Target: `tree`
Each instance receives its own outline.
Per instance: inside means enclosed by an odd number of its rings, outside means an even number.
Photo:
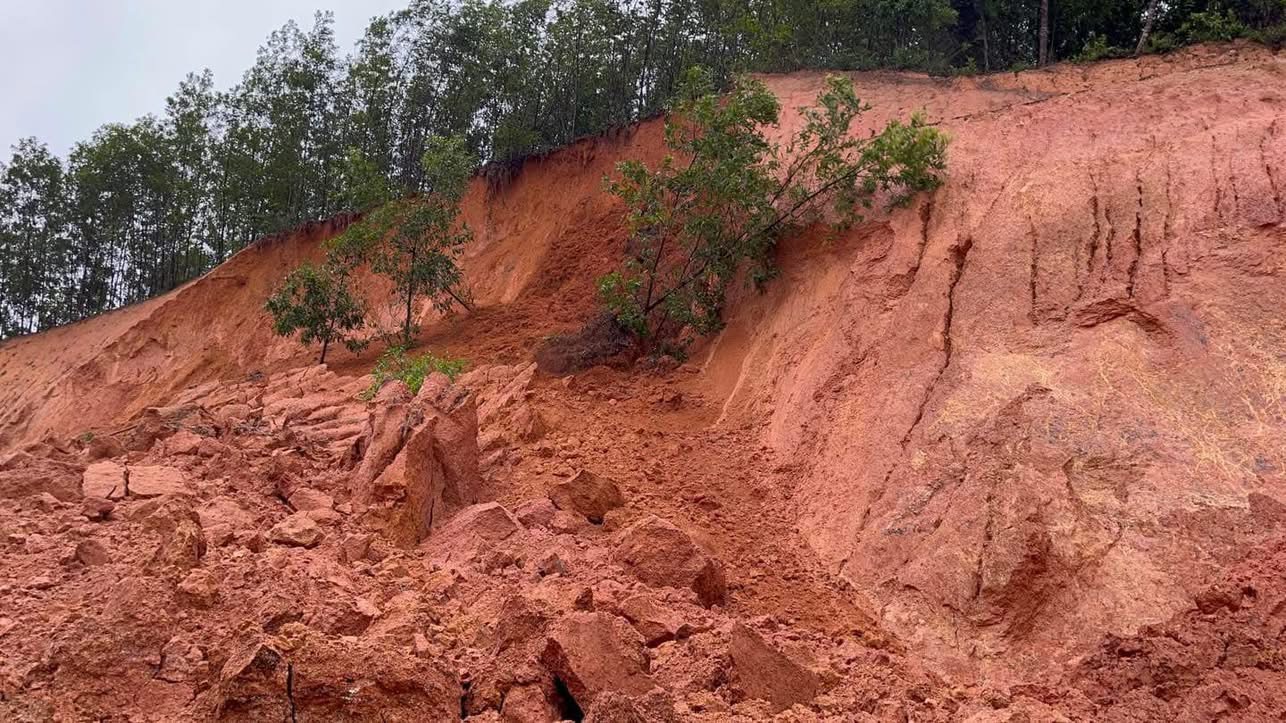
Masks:
[[[399,199],[389,198],[332,241],[332,252],[337,260],[349,267],[367,263],[373,271],[390,279],[404,305],[403,344],[409,348],[414,332],[413,317],[416,298],[427,297],[439,310],[448,311],[454,303],[470,309],[456,258],[471,236],[467,226],[457,225],[459,206],[475,164],[462,136],[450,138],[435,137],[429,140],[422,161],[425,192]],[[360,157],[350,156],[350,168],[360,168]],[[359,186],[368,193],[371,186],[363,183]]]
[[[1147,45],[1147,42],[1157,16],[1159,0],[1150,0],[1145,12],[1145,16],[1143,27],[1136,45],[1134,53],[1136,56],[1142,54]]]
[[[851,81],[831,75],[815,106],[804,110],[804,127],[783,146],[765,140],[762,127],[778,122],[779,106],[775,96],[759,81],[740,77],[726,97],[715,94],[709,72],[694,70],[687,76],[664,132],[670,153],[654,171],[637,160],[618,164],[619,180],[608,180],[608,188],[626,202],[631,256],[623,268],[602,278],[598,285],[606,306],[642,346],[658,351],[681,351],[687,342],[686,333],[707,334],[720,328],[727,287],[743,270],[759,285],[773,276],[772,251],[779,237],[799,225],[827,220],[842,227],[859,220],[861,211],[872,206],[876,193],[889,192],[896,203],[914,192],[935,188],[945,167],[945,138],[916,115],[908,123],[892,122],[877,136],[862,139],[849,134],[850,125],[866,108],[856,96]]]
[[[318,14],[309,28],[289,23],[271,34],[236,86],[219,93],[209,72],[189,75],[167,100],[161,115],[102,127],[56,163],[63,168],[61,182],[44,183],[52,165],[23,163],[42,190],[33,194],[22,176],[0,202],[0,224],[8,224],[0,255],[0,336],[70,321],[161,293],[204,272],[259,238],[346,210],[380,208],[353,202],[347,150],[357,148],[371,176],[403,196],[432,190],[420,162],[434,137],[461,136],[474,156],[491,164],[487,178],[499,184],[528,156],[664,111],[692,65],[709,66],[714,87],[728,89],[738,73],[824,67],[851,69],[898,68],[945,73],[1017,69],[1071,58],[1090,59],[1128,54],[1130,48],[1169,49],[1185,43],[1223,40],[1248,34],[1269,43],[1285,34],[1286,4],[1278,0],[671,0],[409,0],[407,9],[374,19],[349,58],[339,52],[329,14]],[[24,250],[47,232],[54,245]]]
[[[365,322],[365,308],[361,301],[352,294],[348,285],[348,274],[331,264],[325,264],[319,267],[304,263],[290,273],[266,303],[265,308],[273,316],[273,331],[280,336],[290,336],[298,333],[300,342],[306,346],[318,341],[322,344],[319,363],[324,363],[331,342],[343,341],[351,350],[360,349],[364,343],[351,336],[351,332],[363,327]]]
[[[64,293],[72,280],[69,244],[65,226],[66,211],[65,174],[61,162],[45,146],[32,137],[15,144],[9,164],[0,164],[0,337],[42,330],[64,322],[71,316]]]

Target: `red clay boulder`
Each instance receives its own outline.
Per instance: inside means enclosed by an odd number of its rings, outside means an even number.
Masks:
[[[691,634],[692,626],[687,623],[680,614],[657,603],[647,595],[634,595],[622,601],[619,606],[620,612],[644,638],[647,646],[652,647]]]
[[[269,534],[269,539],[274,542],[283,545],[310,548],[316,546],[324,536],[316,521],[305,512],[296,512],[286,518],[270,529]]]
[[[652,689],[655,684],[648,674],[648,661],[643,651],[643,639],[621,618],[598,612],[581,612],[567,616],[553,625],[541,656],[542,665],[559,681],[582,710],[588,708],[600,694],[614,692],[632,696],[641,695]]]
[[[128,472],[127,493],[132,497],[145,498],[158,497],[164,495],[182,495],[192,493],[182,472],[176,468],[165,466],[130,466]]]
[[[111,461],[99,461],[88,466],[83,473],[81,489],[84,496],[112,500],[119,500],[124,498],[126,494],[126,467]]]
[[[728,656],[730,663],[730,686],[737,697],[760,699],[770,702],[774,712],[780,712],[794,705],[811,701],[821,691],[821,681],[815,673],[797,664],[766,643],[759,634],[739,623],[732,626],[729,639]]]
[[[438,530],[424,543],[437,561],[458,565],[472,562],[484,552],[522,530],[522,526],[510,512],[496,502],[470,506],[460,511]]]
[[[666,586],[692,589],[705,607],[722,604],[726,597],[726,583],[721,564],[702,550],[686,533],[674,525],[654,515],[649,515],[618,533],[612,559],[644,583],[656,587]]]
[[[558,484],[550,490],[549,498],[559,509],[578,513],[595,524],[601,524],[605,515],[611,510],[621,507],[624,503],[624,498],[617,484],[611,480],[594,474],[586,470],[582,470],[569,480]]]
[[[478,469],[477,418],[472,396],[443,378],[427,379],[420,395],[408,401],[409,391],[390,385],[377,397],[368,425],[366,454],[357,475],[358,487],[353,494],[364,522],[401,547],[411,547],[425,538],[449,513],[476,501],[481,479]]]

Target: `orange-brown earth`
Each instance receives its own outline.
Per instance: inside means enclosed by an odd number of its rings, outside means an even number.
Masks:
[[[781,275],[763,295],[741,291],[727,329],[677,368],[602,368],[561,377],[534,368],[532,353],[546,335],[575,328],[594,313],[593,282],[624,250],[618,208],[599,183],[618,159],[661,154],[656,123],[532,160],[504,186],[476,185],[465,205],[476,238],[463,263],[479,308],[444,320],[425,311],[423,345],[469,359],[474,369],[453,384],[434,377],[416,397],[395,383],[370,402],[359,401],[374,352],[313,367],[310,352],[269,335],[261,302],[280,276],[343,226],[341,219],[256,244],[201,279],[155,300],[0,347],[0,718],[7,720],[600,720],[1280,720],[1286,711],[1286,56],[1252,46],[1219,46],[1152,58],[966,79],[859,73],[854,81],[873,109],[857,133],[919,109],[952,136],[948,181],[938,192],[836,237],[809,231],[780,245]],[[819,73],[766,77],[786,109],[781,134],[821,86]]]

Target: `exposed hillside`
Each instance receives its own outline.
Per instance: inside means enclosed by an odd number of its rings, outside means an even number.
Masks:
[[[593,278],[618,260],[624,235],[601,179],[617,160],[662,152],[655,123],[531,161],[503,187],[474,186],[464,212],[477,237],[464,262],[479,309],[447,320],[424,311],[426,345],[470,359],[476,369],[453,385],[435,379],[415,398],[391,386],[370,404],[356,400],[373,353],[310,369],[308,353],[270,336],[261,303],[274,282],[336,231],[340,220],[252,246],[204,277],[163,297],[75,325],[0,345],[0,471],[0,637],[10,652],[0,664],[0,711],[6,719],[138,718],[330,719],[623,720],[825,720],[1274,719],[1286,714],[1283,666],[1286,529],[1286,56],[1237,46],[1011,75],[947,80],[900,74],[856,75],[871,127],[918,109],[952,136],[948,182],[935,194],[837,237],[805,232],[778,249],[782,274],[763,295],[743,292],[727,329],[674,372],[596,370],[557,379],[528,366],[540,338],[578,325],[594,311]],[[764,78],[782,100],[786,132],[823,80],[813,73]],[[619,495],[579,470],[616,481]]]

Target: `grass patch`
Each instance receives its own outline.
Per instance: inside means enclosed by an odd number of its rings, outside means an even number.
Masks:
[[[372,370],[373,381],[358,397],[366,401],[374,398],[384,384],[392,380],[399,380],[406,384],[413,394],[418,394],[426,378],[434,373],[441,372],[453,381],[467,368],[468,360],[439,357],[431,353],[415,356],[408,355],[403,347],[391,347],[380,356]]]

